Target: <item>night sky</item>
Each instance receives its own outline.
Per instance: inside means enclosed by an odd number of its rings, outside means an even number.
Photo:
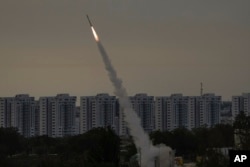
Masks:
[[[204,86],[204,93],[214,93],[221,96],[225,100],[231,100],[231,95],[239,95],[244,92],[250,92],[250,0],[211,0],[207,1],[181,0],[49,0],[0,0],[0,97],[12,96],[22,93],[27,93],[34,97],[45,96],[53,96],[59,93],[69,93],[76,96],[94,95],[98,93],[106,93],[113,94],[113,88],[109,80],[100,56],[85,14],[88,14],[98,34],[127,90],[129,95],[137,93],[147,93],[154,96],[164,95],[168,96],[173,93],[182,93],[186,95],[200,95],[200,81]]]

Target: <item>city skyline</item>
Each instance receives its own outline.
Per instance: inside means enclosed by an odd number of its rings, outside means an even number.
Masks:
[[[27,93],[18,93],[8,96],[2,96],[0,93],[0,98],[11,98],[20,95],[28,95],[34,98],[34,100],[38,101],[40,98],[49,97],[54,97],[55,95],[66,94],[71,95],[75,97],[76,97],[76,106],[80,106],[81,97],[90,97],[98,95],[105,94],[116,97],[116,98],[118,97],[112,94],[114,93],[102,92],[98,92],[95,94],[80,94],[79,96],[68,92],[59,92],[54,94],[44,95],[40,96],[42,95],[35,96],[31,94],[26,92]],[[156,96],[153,95],[146,92],[136,92],[133,94],[128,94],[129,97],[132,97],[141,94],[145,94],[154,98],[155,99],[158,97],[166,97],[174,95],[179,95],[188,96],[192,97],[193,96],[197,96],[195,97],[201,96],[201,94],[196,94],[198,95],[192,94],[188,95],[181,92],[175,92],[168,94],[164,94]],[[229,102],[233,100],[234,97],[240,96],[244,94],[250,94],[249,92],[241,92],[230,96],[229,99],[223,99],[223,96],[220,95],[215,92],[203,92],[202,95],[210,94],[215,94],[213,95],[219,96],[221,97],[221,101],[225,102]]]
[[[120,99],[114,96],[111,96],[107,94],[98,94],[95,96],[80,96],[81,102],[80,107],[76,107],[76,97],[68,94],[58,94],[55,96],[40,97],[37,101],[32,97],[27,94],[21,94],[14,97],[0,97],[0,127],[16,127],[19,133],[26,137],[30,137],[40,135],[47,135],[51,137],[57,137],[70,136],[84,133],[94,128],[110,126],[116,133],[122,136],[127,136],[131,130],[126,119],[123,106],[120,103]],[[129,97],[130,104],[138,116],[138,120],[147,134],[156,130],[164,131],[167,130],[173,130],[180,127],[184,127],[190,129],[206,125],[210,127],[220,123],[221,97],[213,94],[205,94],[201,96],[182,96],[182,94],[174,94],[170,96],[158,97],[149,96],[146,94],[137,94]],[[247,108],[246,113],[249,112]]]
[[[127,121],[125,120],[124,109],[120,104],[120,99],[115,96],[111,96],[108,94],[103,93],[93,96],[80,96],[81,106],[76,106],[76,96],[72,96],[68,94],[59,94],[52,96],[40,97],[38,101],[33,97],[26,94],[20,94],[13,97],[0,97],[0,127],[16,127],[19,133],[27,137],[42,135],[47,135],[51,137],[57,137],[70,136],[84,133],[94,128],[103,127],[111,127],[115,132],[121,136],[127,136],[129,132]],[[242,93],[242,95],[232,97],[232,101],[230,103],[222,101],[220,96],[211,93],[200,96],[187,96],[180,94],[172,94],[169,96],[161,96],[155,97],[141,93],[133,96],[129,96],[130,105],[138,116],[142,127],[147,134],[157,130],[162,131],[171,131],[177,128],[183,127],[189,130],[205,126],[208,127],[213,127],[218,124],[232,124],[235,119],[240,112],[244,112],[246,116],[250,116],[250,93]]]
[[[215,1],[203,2],[185,1],[175,2],[140,0],[117,1],[111,0],[104,1],[90,0],[77,1],[57,0],[49,1],[29,0],[15,1],[0,1],[0,8],[1,23],[0,32],[0,74],[1,78],[0,87],[0,94],[5,97],[28,92],[36,97],[56,94],[60,92],[67,92],[76,96],[97,94],[99,92],[106,92],[112,95],[113,90],[102,64],[85,15],[89,14],[110,56],[119,76],[122,78],[130,96],[139,92],[146,92],[153,96],[160,96],[180,92],[186,95],[200,95],[200,82],[204,83],[204,93],[215,92],[222,96],[223,100],[231,100],[232,95],[239,95],[243,92],[250,92],[249,64],[250,42],[250,16],[248,7],[250,2],[246,1]]]

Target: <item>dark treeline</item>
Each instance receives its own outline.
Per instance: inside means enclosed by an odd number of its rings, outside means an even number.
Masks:
[[[176,156],[181,156],[187,159],[192,159],[192,160],[198,155],[204,155],[206,152],[208,148],[212,148],[233,147],[234,145],[234,130],[233,126],[229,125],[228,125],[219,124],[214,127],[210,128],[203,127],[201,128],[196,128],[192,130],[188,130],[184,128],[179,128],[174,130],[170,132],[168,131],[162,132],[158,131],[151,133],[150,137],[155,145],[157,144],[164,143],[164,144],[169,146],[176,151],[176,153],[175,151]]]
[[[190,130],[183,128],[179,128],[172,131],[171,132],[167,131],[163,132],[157,131],[150,134],[151,139],[155,145],[158,144],[163,143],[169,146],[176,151],[175,154],[177,156],[181,156],[187,161],[197,162],[197,157],[200,157],[200,160],[197,164],[197,166],[208,167],[223,167],[229,165],[229,157],[222,154],[222,148],[241,149],[246,150],[250,150],[250,116],[247,116],[242,112],[236,117],[233,125],[225,124],[219,124],[215,126],[210,128],[204,127],[197,128]]]
[[[25,138],[19,134],[15,128],[0,128],[0,166],[3,167],[59,167],[81,167],[114,167],[119,166],[120,158],[124,162],[129,161],[130,157],[136,154],[136,149],[132,139],[128,140],[130,144],[120,147],[120,139],[111,128],[97,128],[80,135],[60,138],[53,138],[46,136],[40,136],[29,138]],[[208,128],[206,127],[196,128],[192,130],[188,130],[184,128],[179,128],[172,131],[166,131],[164,132],[156,131],[150,134],[150,137],[154,145],[162,143],[170,147],[175,150],[175,155],[183,157],[185,161],[197,161],[197,156],[201,157],[205,161],[200,162],[200,166],[225,166],[228,162],[228,157],[223,156],[220,152],[216,151],[219,148],[227,147],[241,149],[250,149],[250,116],[247,116],[241,113],[236,118],[233,126],[229,125],[219,124],[214,127]],[[240,142],[240,145],[235,145],[234,137],[237,135]],[[123,152],[119,153],[122,148]]]
[[[16,129],[12,128],[0,128],[0,161],[1,167],[17,167],[15,166],[22,167],[67,167],[85,167],[111,167],[118,166],[119,160],[119,146],[120,140],[118,136],[109,128],[98,128],[88,131],[87,133],[75,136],[59,138],[52,138],[45,136],[41,136],[29,138],[25,138],[18,134]]]

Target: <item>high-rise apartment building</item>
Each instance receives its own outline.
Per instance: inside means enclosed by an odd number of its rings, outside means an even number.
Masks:
[[[80,107],[76,108],[76,97],[68,94],[60,94],[50,97],[40,97],[38,101],[26,94],[21,94],[14,97],[8,97],[0,98],[0,127],[16,127],[20,133],[26,137],[41,135],[47,135],[51,137],[59,137],[75,135],[85,133],[93,128],[110,126],[115,132],[121,136],[126,136],[130,134],[125,121],[123,108],[120,107],[118,99],[114,96],[106,94],[98,94],[95,96],[82,96],[80,99]],[[221,97],[213,94],[204,94],[200,96],[184,96],[181,94],[173,94],[170,96],[163,96],[155,97],[144,94],[137,94],[129,97],[131,107],[137,114],[140,119],[140,122],[145,132],[149,133],[155,130],[165,131],[166,130],[173,130],[182,127],[189,129],[205,126],[210,127],[220,123]],[[233,116],[236,116],[240,111],[244,111],[246,115],[250,115],[250,93],[239,96],[233,96],[232,109]]]
[[[75,113],[76,101],[76,97],[74,96],[69,96],[69,94],[58,94],[52,101],[52,137],[56,137],[71,136],[75,134]]]
[[[118,115],[119,107],[118,102],[115,96],[110,96],[107,94],[98,94],[95,96],[82,96],[80,99],[80,132],[81,134],[86,132],[92,129],[93,128],[102,127],[106,127],[110,126],[117,134],[119,134]]]
[[[233,124],[232,111],[232,102],[230,101],[223,101],[221,105],[220,121],[221,124],[231,124],[231,125]]]
[[[129,99],[131,103],[131,106],[135,112],[136,112],[139,117],[141,122],[141,126],[142,126],[145,132],[149,133],[153,131],[155,126],[153,125],[155,125],[154,120],[155,122],[154,105],[154,98],[153,96],[149,96],[146,94],[140,93],[142,94],[137,94],[134,96],[130,96]],[[129,131],[126,125],[126,123],[124,119],[124,112],[122,108],[120,108],[120,112],[119,117],[120,115],[119,121],[120,131],[119,135],[122,136],[127,136],[129,133]]]
[[[246,116],[250,116],[250,93],[244,93],[240,96],[232,96],[232,116],[234,120],[235,118],[240,112],[244,112]]]
[[[40,136],[45,135],[50,136],[51,138],[52,134],[52,102],[54,98],[55,97],[40,97],[39,100],[39,106],[40,106],[39,110],[40,120],[39,129],[39,134]]]
[[[34,100],[34,97],[29,97],[29,95],[27,94],[20,94],[18,95],[17,95],[13,98],[0,98],[0,112],[1,118],[0,116],[1,122],[1,127],[15,127],[17,128],[19,133],[23,135],[25,137],[30,137],[35,136],[39,134],[39,115],[38,117],[39,111],[39,107],[38,103]]]
[[[131,96],[130,99],[132,106],[132,107],[136,113],[137,113],[141,120],[141,124],[144,130],[149,133],[150,131],[151,133],[154,129],[155,114],[154,113],[154,96],[149,96],[146,94],[136,94],[135,96]]]
[[[200,119],[196,122],[198,123],[197,125],[198,127],[206,125],[206,126],[211,127],[215,125],[220,123],[220,119],[221,101],[221,96],[216,96],[213,94],[205,94],[199,97],[199,116],[196,118]]]
[[[177,128],[183,127],[191,130],[193,128],[197,127],[206,126],[210,127],[216,124],[220,123],[220,111],[221,97],[213,94],[205,94],[201,96],[182,96],[182,94],[174,94],[170,96],[156,97],[155,104],[155,124],[156,130],[164,131],[167,130],[173,130]]]
[[[187,96],[187,106],[188,104],[187,113],[187,124],[185,128],[189,129],[190,130],[197,127],[200,127],[199,119],[200,117],[200,109],[199,105],[200,101],[200,96]]]
[[[11,112],[13,105],[13,103],[15,99],[12,97],[1,97],[0,100],[0,127],[5,127],[3,128],[11,127]]]
[[[76,102],[76,97],[74,96],[69,96],[69,94],[58,94],[57,96],[53,97],[42,97],[39,99],[40,107],[40,135],[47,135],[51,137],[58,137],[71,136],[76,134],[75,130],[76,128],[75,120]]]
[[[188,106],[188,97],[184,96],[181,95],[183,94],[173,94],[170,96],[156,97],[155,106],[155,124],[156,130],[164,131],[165,130],[173,130],[177,128],[182,127],[188,128],[189,122],[188,123],[189,118],[188,111],[189,113]]]
[[[76,124],[75,129],[75,135],[79,135],[80,133],[80,108],[78,105],[75,109],[75,126]]]

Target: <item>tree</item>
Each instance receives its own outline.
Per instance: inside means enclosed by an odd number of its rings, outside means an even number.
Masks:
[[[71,160],[73,159],[77,161],[84,161],[84,163],[88,165],[85,166],[90,166],[93,164],[97,165],[98,164],[113,164],[114,166],[118,164],[119,162],[119,154],[120,140],[119,138],[110,127],[106,127],[108,128],[96,128],[89,131],[84,134],[83,134],[76,136],[70,137],[65,141],[66,145],[63,145],[59,148],[61,153],[60,154],[63,160]]]
[[[214,148],[229,147],[233,147],[234,145],[234,130],[232,125],[218,124],[214,127],[209,129],[208,139],[209,143],[208,142],[210,148]]]
[[[151,141],[152,139],[153,144],[155,145],[159,144],[164,143],[166,142],[166,138],[164,132],[159,131],[155,131],[151,133],[150,132],[150,136],[149,134]]]
[[[192,132],[185,128],[178,128],[172,131],[173,137],[173,144],[172,148],[176,150],[176,154],[177,156],[181,156],[185,157],[189,159],[192,159],[194,157],[196,148],[197,147],[196,145],[197,143],[194,134]]]
[[[201,127],[199,128],[194,128],[192,131],[195,137],[196,143],[196,150],[197,154],[201,155],[205,154],[206,149],[209,147],[209,142],[210,142],[208,137],[209,135],[209,129],[206,127]]]
[[[167,145],[168,146],[173,147],[175,144],[175,140],[172,132],[168,131],[160,132],[162,131],[156,131],[151,133],[150,134],[150,138],[152,141],[154,145],[163,144]]]
[[[0,155],[5,157],[7,156],[11,156],[15,154],[20,153],[22,150],[23,152],[23,143],[24,139],[17,131],[17,129],[13,128],[0,128]]]
[[[208,149],[210,150],[207,150],[204,156],[201,161],[196,164],[197,166],[198,167],[224,167],[229,166],[229,159],[225,156],[219,152],[215,150],[212,149]]]
[[[183,156],[188,159],[193,159],[197,146],[195,137],[193,133],[187,129],[185,128],[178,128],[170,132],[168,131],[163,132],[157,131],[156,131],[150,134],[150,137],[153,142],[154,145],[160,144],[164,144],[171,147],[172,149],[176,150],[176,155],[179,156]]]
[[[234,126],[235,135],[239,138],[240,145],[238,147],[242,149],[250,149],[250,116],[246,116],[244,112],[241,112],[236,118],[233,126]]]
[[[45,135],[43,136],[39,136],[33,137],[26,139],[27,143],[27,151],[28,155],[29,153],[42,155],[55,153],[55,146],[57,142],[57,139],[49,137]]]

